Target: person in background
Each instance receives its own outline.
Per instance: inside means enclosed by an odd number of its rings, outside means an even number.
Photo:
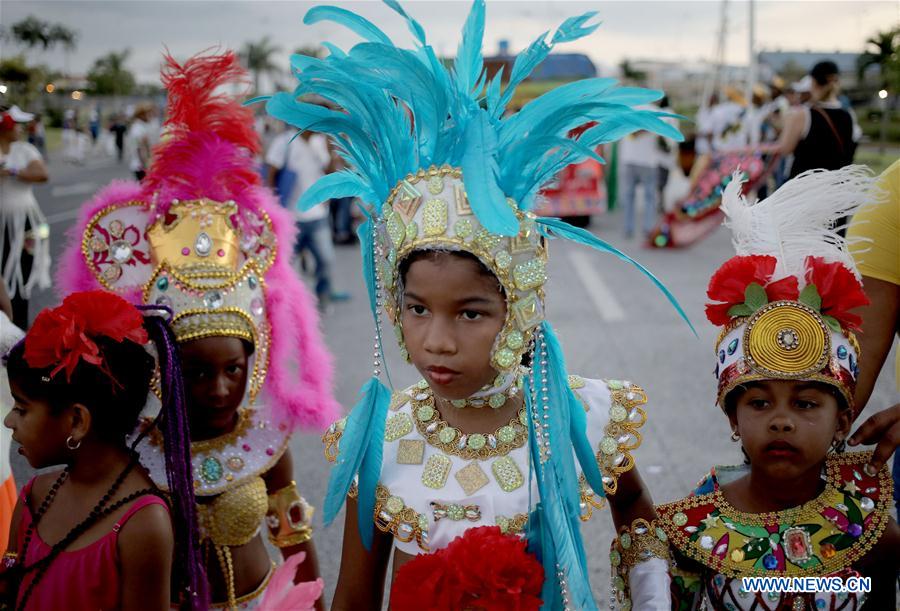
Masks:
[[[880,177],[879,183],[884,197],[858,212],[853,218],[848,234],[857,246],[853,253],[863,278],[863,284],[870,303],[860,310],[862,332],[859,336],[861,351],[859,364],[860,372],[855,397],[860,410],[866,405],[900,328],[900,160],[893,163]],[[895,507],[900,508],[900,461],[895,454],[893,469]],[[890,410],[900,411],[900,403],[872,418],[886,418]],[[896,382],[900,387],[900,356],[898,356],[895,370]],[[880,455],[886,461],[891,453],[886,451]]]
[[[15,325],[24,329],[28,327],[28,301],[34,288],[46,288],[50,286],[50,274],[49,229],[33,192],[32,184],[44,182],[48,179],[47,168],[39,151],[33,145],[21,140],[21,124],[32,120],[33,116],[14,106],[0,115],[0,258],[0,275],[12,301],[12,319]]]
[[[124,154],[124,145],[125,137],[128,127],[122,115],[117,113],[112,119],[109,130],[114,136],[117,159],[120,164],[122,162]]]
[[[42,117],[39,113],[35,113],[33,119],[28,126],[28,142],[36,147],[43,156],[46,156],[45,144],[46,138],[45,126],[42,121]]]
[[[643,218],[640,228],[645,236],[649,236],[655,225],[658,216],[659,178],[659,166],[662,162],[662,154],[659,147],[659,136],[646,131],[639,131],[621,140],[618,145],[619,158],[623,198],[624,232],[626,238],[631,239],[635,232],[636,194],[639,184],[643,189]]]
[[[810,104],[794,107],[787,117],[784,129],[778,141],[772,145],[765,147],[767,151],[779,153],[784,156],[793,154],[794,158],[789,174],[791,178],[811,169],[835,170],[852,163],[855,150],[853,119],[851,113],[843,108],[838,100],[839,84],[839,75],[836,63],[824,60],[815,65],[809,73]],[[794,90],[801,90],[805,87],[799,86]]]
[[[17,492],[16,486],[11,469],[11,463],[9,454],[11,446],[11,431],[5,427],[0,427],[0,493],[0,549],[7,550],[9,530],[16,502]],[[12,306],[5,288],[4,284],[0,281],[0,354],[4,354],[14,346],[23,336],[23,331],[11,323],[12,311]],[[0,367],[0,419],[4,419],[11,409],[14,402],[10,394],[5,367]]]
[[[282,201],[289,208],[293,208],[298,229],[298,235],[294,250],[296,256],[301,257],[307,250],[313,256],[315,267],[315,288],[320,310],[325,310],[332,301],[345,300],[347,295],[332,292],[332,268],[334,260],[334,250],[329,222],[328,202],[322,202],[307,210],[297,210],[296,206],[304,192],[331,169],[332,159],[326,138],[322,135],[306,132],[296,137],[292,130],[285,130],[273,139],[267,152],[265,160],[268,167],[268,184],[273,188],[278,187],[277,172],[286,171],[293,174],[293,185],[280,181],[281,188],[290,190],[291,195],[286,198],[282,193]]]
[[[154,110],[151,104],[141,104],[135,109],[132,122],[127,131],[125,138],[125,145],[130,169],[138,181],[142,180],[146,174],[146,170],[150,163],[153,138],[151,133],[152,129],[150,123]]]

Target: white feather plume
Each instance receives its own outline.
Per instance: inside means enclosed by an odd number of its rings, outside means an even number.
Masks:
[[[766,199],[751,203],[741,194],[742,186],[741,173],[737,171],[723,193],[721,208],[726,216],[725,224],[733,233],[732,243],[738,255],[772,255],[778,260],[774,279],[796,276],[803,287],[804,283],[806,256],[823,257],[826,262],[840,262],[860,278],[846,240],[836,232],[841,226],[834,226],[844,217],[850,216],[861,206],[875,200],[876,180],[869,168],[861,165],[851,165],[834,171],[812,170],[803,173],[787,182]]]

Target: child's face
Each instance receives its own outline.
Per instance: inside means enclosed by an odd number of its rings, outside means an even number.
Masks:
[[[226,430],[234,421],[235,414],[243,399],[247,383],[249,355],[243,341],[233,337],[210,337],[190,341],[181,345],[181,352],[191,425],[194,430]]]
[[[66,410],[59,414],[54,414],[48,402],[29,398],[14,380],[10,380],[10,388],[15,402],[11,411],[4,419],[3,424],[12,431],[12,438],[21,445],[20,452],[34,469],[38,469],[66,462],[65,442],[72,428]]]
[[[496,337],[502,328],[506,318],[506,303],[496,278],[485,274],[476,261],[445,254],[438,257],[413,261],[406,274],[402,299],[401,320],[407,349],[412,362],[437,394],[446,399],[465,399],[493,380],[497,373],[490,363],[491,351]]]
[[[790,479],[800,476],[821,463],[834,441],[844,439],[850,428],[849,410],[840,410],[837,399],[822,384],[800,381],[769,380],[749,383],[735,402],[735,408],[728,413],[732,425],[740,435],[740,440],[749,457],[753,470],[760,469],[773,479]]]

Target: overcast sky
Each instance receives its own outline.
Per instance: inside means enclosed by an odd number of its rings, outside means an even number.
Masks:
[[[128,65],[142,83],[157,80],[161,52],[167,46],[179,59],[215,45],[238,49],[246,42],[268,36],[282,49],[275,59],[286,68],[288,55],[295,48],[327,40],[345,47],[359,40],[355,35],[330,24],[303,25],[302,16],[313,3],[287,0],[165,1],[1,0],[0,23],[8,26],[31,14],[78,31],[77,49],[67,57],[62,51],[43,53],[30,51],[31,59],[84,75],[96,58],[112,50],[132,49]],[[556,27],[566,17],[594,9],[604,23],[594,35],[558,49],[585,52],[601,66],[614,67],[624,58],[693,61],[712,59],[721,6],[719,1],[634,0],[613,2],[488,1],[485,53],[495,52],[498,40],[507,39],[516,52],[542,32]],[[757,44],[758,50],[784,50],[861,51],[866,37],[900,24],[900,1],[761,0],[756,2]],[[406,0],[405,7],[425,27],[430,43],[442,54],[454,54],[460,30],[471,3],[467,2]],[[726,62],[745,64],[748,58],[748,2],[732,0],[729,5]],[[398,45],[411,46],[411,37],[399,17],[378,1],[331,1],[357,11],[379,25]],[[19,50],[7,42],[1,49],[4,56]]]

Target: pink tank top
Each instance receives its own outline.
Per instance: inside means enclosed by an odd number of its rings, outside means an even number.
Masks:
[[[119,566],[117,548],[118,532],[135,513],[148,506],[158,504],[168,508],[163,499],[154,495],[145,495],[136,499],[108,533],[96,541],[82,548],[71,551],[63,551],[53,561],[34,591],[30,595],[26,607],[27,611],[58,609],[81,611],[113,610],[119,608],[120,596]],[[29,566],[49,554],[51,549],[34,530],[24,564]],[[30,492],[34,478],[22,489],[23,511],[21,524],[17,536],[18,550],[22,547],[26,530],[32,521],[32,516],[25,499]],[[20,598],[34,578],[34,573],[30,572],[23,579],[19,587]]]

